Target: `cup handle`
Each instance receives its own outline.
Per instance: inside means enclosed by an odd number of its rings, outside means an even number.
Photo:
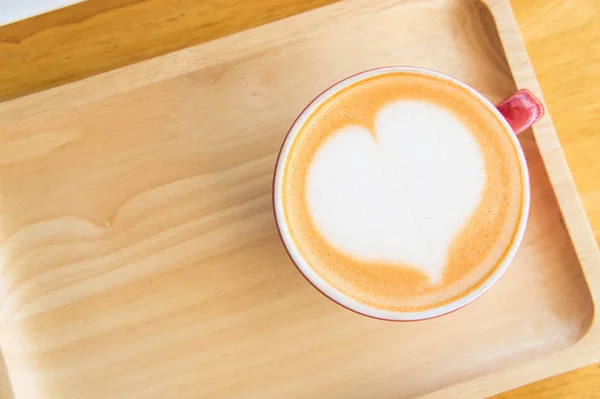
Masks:
[[[535,97],[533,93],[526,89],[522,89],[504,100],[496,106],[512,128],[515,134],[517,135],[530,127],[544,115],[544,108],[541,102]]]

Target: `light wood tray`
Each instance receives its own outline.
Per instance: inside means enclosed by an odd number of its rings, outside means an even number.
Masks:
[[[522,248],[503,279],[475,304],[440,319],[406,324],[371,320],[343,309],[319,295],[293,267],[279,241],[271,211],[271,177],[277,151],[290,124],[306,103],[331,83],[360,70],[385,65],[415,65],[436,69],[462,79],[496,102],[523,86],[542,96],[507,0],[492,0],[488,7],[476,0],[382,1],[340,3],[72,84],[0,104],[0,344],[17,398],[317,397],[332,398],[464,397],[488,395],[600,359],[600,325],[593,315],[600,293],[600,256],[548,114],[532,131],[519,136],[529,163],[532,185],[531,215]]]

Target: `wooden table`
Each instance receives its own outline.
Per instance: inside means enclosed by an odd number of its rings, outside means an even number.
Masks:
[[[333,2],[335,0],[259,0],[244,2],[233,0],[90,0],[80,4],[0,28],[0,101],[39,91],[256,26]],[[600,125],[600,1],[593,0],[512,0],[512,4],[585,207],[597,239],[600,239],[600,134],[597,130]],[[502,398],[583,398],[600,397],[600,363],[519,388],[498,396]],[[0,397],[10,397],[6,373],[0,363]]]

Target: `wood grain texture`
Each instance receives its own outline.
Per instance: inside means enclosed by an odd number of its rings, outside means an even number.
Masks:
[[[165,9],[173,11],[173,3],[154,1],[127,1],[99,2],[92,1],[42,17],[34,24],[27,21],[0,29],[3,42],[0,51],[1,91],[4,99],[31,92],[113,68],[219,36],[312,7],[325,2],[278,2],[274,14],[265,13],[275,2],[254,2],[240,14],[238,6],[224,1],[212,3],[216,16],[208,25],[198,23],[206,20],[206,10],[196,2],[178,2],[176,9],[192,19],[165,17]],[[599,112],[593,95],[599,69],[597,56],[598,30],[598,5],[594,1],[552,2],[535,2],[514,0],[513,4],[532,58],[583,199],[597,236],[599,229],[598,212],[600,201],[597,163],[591,162],[600,145],[593,129],[597,125]],[[548,380],[549,389],[539,388],[544,381],[505,395],[540,395],[572,397],[573,393],[593,395],[598,379],[595,367],[585,369]],[[574,384],[562,391],[551,381],[566,381],[571,381],[583,378],[586,383]],[[69,137],[59,140],[56,145],[67,144]],[[582,387],[578,392],[571,389],[578,386]],[[585,117],[573,118],[583,112]]]
[[[101,0],[91,0],[61,10],[15,23],[0,28],[0,101],[30,93],[93,75],[250,28],[333,2],[333,0],[264,0],[248,1],[226,0]]]

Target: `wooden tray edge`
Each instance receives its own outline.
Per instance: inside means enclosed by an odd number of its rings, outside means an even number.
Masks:
[[[117,94],[189,73],[205,64],[204,60],[209,56],[212,60],[211,64],[244,58],[251,54],[254,48],[251,44],[255,42],[264,42],[264,37],[269,37],[273,46],[292,41],[296,34],[307,31],[318,32],[322,23],[327,21],[333,11],[342,18],[357,11],[344,7],[343,2],[338,2],[239,32],[133,64],[98,74],[84,79],[23,96],[0,103],[0,127],[20,122],[65,109],[80,106],[107,98]],[[361,10],[370,8],[377,9],[378,5],[368,4],[361,4]],[[238,35],[243,32],[245,36],[243,41],[238,40]]]

